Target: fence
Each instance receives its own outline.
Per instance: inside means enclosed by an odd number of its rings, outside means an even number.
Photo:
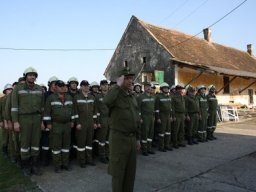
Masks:
[[[238,110],[237,112],[237,107],[233,106],[220,105],[218,108],[217,113],[218,121],[239,121]]]

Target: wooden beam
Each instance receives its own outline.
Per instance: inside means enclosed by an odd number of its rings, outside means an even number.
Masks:
[[[202,75],[204,71],[202,70],[198,73],[200,74],[198,74],[189,81],[185,86],[185,87],[197,79]]]
[[[226,87],[234,80],[235,80],[237,76],[234,76],[233,78],[220,89],[215,93],[217,94]]]
[[[255,81],[251,83],[247,86],[241,90],[239,91],[239,95],[240,94],[245,90],[251,86],[256,83],[256,79]]]

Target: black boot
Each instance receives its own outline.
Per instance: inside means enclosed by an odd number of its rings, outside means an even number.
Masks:
[[[188,144],[189,145],[193,145],[192,138],[193,137],[189,137],[187,138]]]
[[[3,157],[6,159],[8,159],[8,147],[7,146],[3,146],[2,149]]]
[[[41,171],[38,157],[32,157],[31,164],[31,174],[37,175],[38,176],[42,175],[42,172]]]
[[[23,160],[21,161],[22,165],[22,171],[24,176],[31,176],[32,175],[31,172],[31,168],[30,159],[25,159],[27,160]]]
[[[192,138],[192,143],[194,144],[198,144],[198,142],[196,138]]]
[[[50,161],[50,159],[49,150],[42,150],[41,154],[42,152],[42,158],[41,156],[42,160],[42,165],[44,166],[48,166]]]

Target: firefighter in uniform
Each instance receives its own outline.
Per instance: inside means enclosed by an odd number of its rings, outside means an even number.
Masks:
[[[154,131],[154,123],[155,103],[155,97],[151,95],[151,84],[148,82],[144,82],[144,93],[143,93],[139,96],[137,100],[141,119],[141,147],[142,153],[144,156],[148,156],[148,154],[155,154],[155,153],[152,149],[152,143]]]
[[[98,155],[99,148],[98,150],[99,145],[99,141],[96,137],[98,129],[94,129],[93,137],[93,141],[92,145],[93,149],[92,148],[93,152],[93,155],[96,156]],[[90,94],[94,96],[96,98],[97,96],[100,92],[100,85],[95,81],[93,81],[90,85]]]
[[[173,97],[172,98],[172,103],[174,118],[173,136],[173,140],[172,138],[174,148],[184,147],[186,146],[184,143],[184,130],[185,114],[186,112],[184,94],[183,96],[184,90],[184,86],[182,85],[176,85],[175,89],[175,93]]]
[[[109,89],[110,89],[116,85],[116,81],[110,81],[109,85]]]
[[[208,111],[209,116],[208,119],[207,135],[207,139],[209,140],[213,140],[218,139],[214,136],[214,132],[216,128],[217,122],[217,112],[218,102],[215,93],[216,89],[214,85],[209,85],[208,88],[208,92],[207,99],[209,108]]]
[[[3,107],[4,113],[4,119],[6,126],[7,131],[8,129],[8,152],[11,162],[16,163],[17,158],[16,157],[14,145],[13,138],[13,128],[11,120],[11,94],[13,89],[13,85],[9,84],[7,84],[3,92],[6,95],[4,108]]]
[[[99,93],[96,97],[96,107],[98,123],[97,130],[95,133],[96,134],[95,137],[99,142],[98,148],[98,152],[100,159],[101,162],[103,163],[107,163],[108,155],[108,141],[109,125],[108,121],[109,113],[108,107],[103,103],[103,100],[108,90],[108,84],[107,80],[101,80],[100,83],[100,87],[101,93]]]
[[[140,96],[140,95],[142,92],[142,87],[140,83],[135,83],[133,89],[134,92],[136,97]]]
[[[168,150],[172,150],[172,147],[170,146],[171,134],[171,130],[172,110],[172,106],[171,102],[172,100],[170,96],[169,95],[169,85],[165,82],[160,85],[161,93],[159,93],[156,97],[155,105],[156,113],[156,119],[159,124],[159,151],[165,152]]]
[[[12,85],[10,84],[6,84],[4,87],[3,94],[4,92],[4,97],[1,98],[1,113],[2,119],[1,117],[3,123],[2,130],[2,149],[4,157],[7,158],[11,157],[10,150],[8,148],[10,147],[11,139],[10,135],[10,131],[8,127],[8,125],[5,108],[6,108],[7,101],[8,95],[10,95],[13,89]]]
[[[13,91],[11,94],[9,94],[6,101],[5,110],[7,122],[8,127],[11,131],[10,139],[12,143],[11,147],[13,151],[12,150],[13,155],[12,156],[14,157],[14,161],[19,168],[21,165],[20,148],[20,136],[19,132],[15,131],[13,127],[13,122],[11,116],[11,112],[12,102],[11,104],[12,96]],[[24,77],[20,77],[18,81],[19,82],[14,82],[12,86],[14,90],[18,83],[19,84],[25,83],[25,81]]]
[[[78,115],[78,119],[76,121],[76,130],[77,152],[77,157],[80,164],[80,167],[85,168],[87,163],[88,164],[92,166],[95,166],[95,163],[93,162],[92,149],[92,142],[94,131],[97,127],[97,116],[95,106],[95,100],[94,96],[90,94],[89,87],[90,84],[85,80],[84,80],[80,82],[80,86],[81,90],[79,94],[74,97],[75,106],[75,110]]]
[[[44,166],[48,166],[49,165],[51,153],[50,154],[49,131],[51,131],[47,128],[46,123],[47,122],[44,122],[45,126],[45,129],[42,130],[41,141],[41,159]],[[48,79],[48,84],[49,90],[44,93],[45,99],[46,100],[51,94],[55,93],[55,84],[57,80],[58,82],[58,77],[54,76],[53,76]]]
[[[207,132],[206,134],[207,127],[208,111],[208,107],[207,98],[205,94],[206,92],[206,87],[203,85],[199,85],[197,89],[198,89],[197,98],[199,102],[199,109],[200,107],[199,114],[200,114],[199,117],[198,135],[198,138],[200,142],[204,142],[208,141],[207,138]]]
[[[3,97],[0,97],[0,127],[1,133],[2,139],[1,137],[2,142],[1,151],[2,149],[2,154],[6,159],[8,156],[8,154],[7,147],[5,139],[7,134],[5,133],[6,131],[4,127],[3,112]]]
[[[183,98],[185,98],[186,116],[186,134],[188,142],[189,145],[196,144],[198,144],[197,140],[197,136],[199,117],[199,102],[195,95],[196,93],[196,91],[194,87],[190,85],[187,85],[186,87],[187,93],[185,97]]]
[[[39,154],[39,149],[41,133],[41,128],[43,128],[42,118],[42,114],[44,103],[44,98],[42,90],[40,86],[34,83],[38,75],[37,71],[34,68],[30,67],[24,71],[25,83],[17,85],[13,91],[12,96],[12,102],[11,115],[15,132],[16,131],[20,131],[20,148],[23,172],[27,176],[32,174],[41,175],[41,171],[39,169],[39,164],[38,160]]]
[[[132,86],[134,75],[128,68],[124,68],[119,72],[117,80],[117,85],[110,89],[103,101],[108,107],[110,111],[110,134],[109,138],[110,146],[110,159],[109,164],[108,171],[112,176],[112,192],[131,192],[133,191],[136,169],[136,154],[140,147],[139,131],[138,127],[139,123],[139,115],[137,102],[135,97],[132,93]]]
[[[55,168],[55,172],[58,173],[63,169],[69,171],[71,170],[69,163],[70,140],[71,134],[71,130],[74,121],[77,116],[74,109],[73,98],[69,94],[65,93],[65,83],[59,79],[55,84],[56,88],[56,93],[50,95],[46,100],[44,118],[45,123],[46,121],[47,127],[50,131],[50,140],[52,151],[53,163]]]
[[[69,96],[72,96],[72,98],[79,93],[78,88],[78,86],[79,82],[77,78],[73,76],[74,77],[70,77],[67,82],[67,86],[65,86],[65,91],[67,87],[68,89],[67,93],[71,95]],[[74,122],[74,127],[72,127],[71,132],[71,144],[70,149],[71,147],[70,155],[70,159],[72,160],[76,158],[77,149],[76,140],[76,125]]]
[[[95,81],[93,81],[90,85],[90,90],[91,94],[95,97],[99,94],[100,85]]]

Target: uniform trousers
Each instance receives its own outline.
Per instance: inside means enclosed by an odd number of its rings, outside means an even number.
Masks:
[[[109,174],[112,175],[112,191],[115,192],[132,192],[134,187],[134,183],[136,171],[136,137],[134,133],[126,134],[118,131],[112,130],[110,130],[109,145],[110,143],[110,158],[108,170]]]

